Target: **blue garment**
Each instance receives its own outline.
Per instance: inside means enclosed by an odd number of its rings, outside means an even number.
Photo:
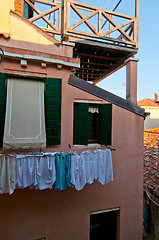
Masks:
[[[71,153],[68,153],[66,156],[66,161],[65,159],[66,166],[65,164],[66,174],[66,181],[67,187],[71,187],[71,155],[72,157]]]
[[[55,155],[55,159],[56,175],[56,180],[55,189],[62,190],[66,189],[67,187],[71,187],[71,153],[66,154],[58,153]]]

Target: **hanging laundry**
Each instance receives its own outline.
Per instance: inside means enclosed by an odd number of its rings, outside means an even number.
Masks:
[[[87,182],[86,177],[86,172],[84,160],[83,154],[80,155],[80,157],[77,153],[73,153],[72,155],[71,162],[71,182],[75,187],[76,190],[80,190],[83,189],[83,188]]]
[[[94,155],[97,162],[97,181],[98,181],[102,184],[104,185],[105,183],[105,174],[106,160],[104,156],[104,154],[103,150],[98,150],[94,152]]]
[[[96,179],[98,181],[103,185],[111,181],[113,181],[113,167],[112,163],[111,150],[107,149],[103,150],[97,150],[93,153],[89,151],[85,151],[80,154],[80,156],[76,153],[72,153],[71,168],[71,182],[75,187],[76,190],[82,190],[86,183],[92,184]]]
[[[71,153],[66,154],[66,155],[62,153],[58,153],[55,155],[55,159],[56,175],[56,180],[55,189],[62,190],[66,189],[67,187],[71,187],[71,157]]]
[[[41,190],[48,189],[46,188],[52,189],[52,187],[54,183],[56,180],[55,160],[55,155],[56,153],[52,154],[46,154],[43,156],[35,156],[35,178],[34,185],[37,189]]]
[[[67,153],[69,154],[66,154],[66,161],[65,159],[66,163],[65,169],[66,173],[66,179],[67,187],[71,187],[71,153]]]
[[[95,178],[95,161],[93,153],[90,151],[85,151],[81,153],[81,157],[85,158],[84,159],[85,172],[86,176],[86,182],[90,184],[92,184],[94,182]]]
[[[104,150],[97,150],[92,154],[94,154],[96,169],[97,170],[95,179],[96,179],[103,185],[111,181],[113,181],[113,169],[112,160],[111,151],[110,149],[106,149]]]
[[[105,151],[104,149],[104,151],[106,155],[106,183],[110,183],[108,182],[113,181],[113,168],[112,159],[111,150],[106,149]]]
[[[110,149],[103,150],[95,150],[93,153],[89,151],[84,151],[79,155],[75,152],[66,154],[60,153],[42,153],[39,155],[9,155],[0,155],[0,193],[7,193],[12,194],[15,188],[35,187],[35,189],[43,190],[46,189],[52,189],[53,184],[55,183],[55,189],[63,190],[74,185],[76,190],[82,190],[87,183],[92,184],[96,180],[100,182],[103,185],[113,180],[113,169],[112,158]]]
[[[35,165],[34,156],[28,155],[18,155],[16,156],[17,166],[17,187],[20,188],[25,188],[34,184],[35,178]]]
[[[6,193],[12,194],[14,192],[16,185],[17,181],[16,168],[16,159],[15,155],[0,155],[0,192],[1,194]]]

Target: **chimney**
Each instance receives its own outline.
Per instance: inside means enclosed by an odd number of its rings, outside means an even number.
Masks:
[[[159,97],[158,93],[155,93],[155,103],[159,103]]]
[[[132,58],[132,57],[130,58],[125,61],[126,65],[126,99],[129,100],[135,105],[137,104],[137,62],[140,60],[136,58]]]

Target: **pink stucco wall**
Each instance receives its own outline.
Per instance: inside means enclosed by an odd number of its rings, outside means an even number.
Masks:
[[[58,240],[89,240],[90,212],[104,210],[120,207],[120,240],[142,240],[142,196],[143,188],[142,179],[143,157],[143,150],[142,146],[143,140],[143,125],[144,119],[140,116],[120,107],[113,105],[112,116],[113,116],[112,125],[112,147],[116,149],[112,154],[114,173],[114,181],[102,186],[100,183],[96,182],[91,185],[86,185],[83,190],[79,191],[72,189],[67,189],[63,191],[58,191],[54,189],[41,191],[25,189],[23,190],[17,190],[10,196],[7,194],[0,195],[0,239],[6,240],[10,239],[15,240],[31,240],[46,237],[47,240],[57,239]],[[62,78],[62,110],[61,133],[61,145],[47,149],[47,151],[54,151],[58,149],[67,152],[69,143],[72,147],[73,141],[73,103],[74,99],[92,100],[100,100],[104,103],[105,101],[99,98],[72,86],[68,84],[68,79],[71,72],[69,68],[63,68],[58,71],[55,65],[49,66],[44,69],[37,63],[29,62],[26,69],[21,68],[19,61],[7,61],[0,63],[0,72],[11,71],[16,69],[17,72],[28,72],[34,74],[41,73],[48,77]]]

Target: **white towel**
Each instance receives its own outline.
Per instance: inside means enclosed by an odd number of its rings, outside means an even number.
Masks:
[[[6,193],[12,194],[14,192],[16,185],[17,181],[16,168],[16,157],[11,155],[0,155],[0,192],[1,194]]]

